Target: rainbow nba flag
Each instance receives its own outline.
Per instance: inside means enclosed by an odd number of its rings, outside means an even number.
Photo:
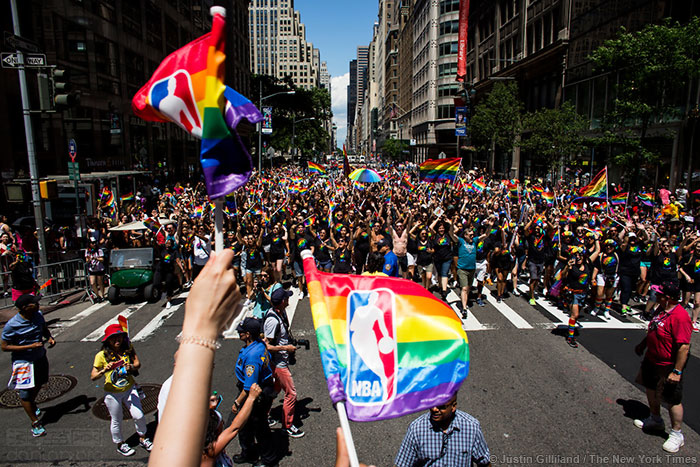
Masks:
[[[579,190],[580,197],[594,197],[607,198],[607,188],[608,184],[607,175],[607,167],[605,167],[592,179],[590,183]]]
[[[637,197],[640,203],[644,204],[646,206],[653,207],[654,203],[654,194],[652,193],[638,193]]]
[[[461,163],[461,158],[447,158],[443,159],[427,160],[419,166],[419,171],[420,181],[424,182],[439,183],[454,182]]]
[[[308,164],[308,170],[310,174],[326,175],[326,169],[322,166],[313,162],[309,161]]]
[[[452,397],[466,378],[469,370],[469,350],[467,337],[455,312],[419,285],[410,281],[397,278],[324,273],[318,271],[311,251],[302,253],[315,329],[328,389],[333,403],[345,402],[348,418],[354,421],[374,421],[398,417],[442,404]]]
[[[610,198],[612,204],[615,205],[623,205],[627,204],[627,200],[628,194],[627,192],[623,193],[619,193],[614,195]]]
[[[132,100],[132,109],[136,115],[147,121],[169,121],[175,123],[196,137],[202,139],[200,157],[208,193],[211,198],[221,197],[242,186],[247,182],[252,172],[252,159],[235,129],[243,118],[253,124],[263,120],[262,115],[252,102],[224,84],[225,52],[225,7],[212,7],[210,11],[213,17],[211,31],[167,56],[158,67],[151,78],[136,94]]]

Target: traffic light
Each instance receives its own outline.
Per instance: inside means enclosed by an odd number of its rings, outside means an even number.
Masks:
[[[79,104],[79,95],[74,92],[71,92],[71,84],[68,82],[70,75],[68,70],[54,68],[52,71],[52,79],[54,95],[53,101],[57,110],[65,109],[73,106]]]

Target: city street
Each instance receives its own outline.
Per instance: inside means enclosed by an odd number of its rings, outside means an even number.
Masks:
[[[697,465],[700,460],[700,401],[700,354],[695,333],[685,383],[685,446],[673,456],[660,448],[665,438],[658,434],[646,434],[632,425],[633,418],[646,416],[646,401],[642,391],[633,381],[640,361],[632,348],[644,335],[644,324],[634,317],[605,320],[585,316],[578,349],[571,349],[557,330],[565,316],[542,298],[534,308],[522,298],[511,296],[500,305],[490,296],[485,308],[475,306],[464,324],[469,338],[471,359],[470,375],[459,394],[458,407],[479,419],[495,465]],[[149,455],[140,447],[131,459],[117,453],[110,437],[108,421],[96,417],[92,410],[103,395],[102,380],[90,382],[89,374],[94,356],[99,350],[104,328],[120,314],[128,315],[130,334],[143,366],[137,381],[145,387],[163,382],[171,373],[175,339],[183,319],[185,294],[181,294],[169,311],[160,304],[124,303],[118,305],[81,303],[46,315],[58,345],[48,351],[52,375],[71,375],[78,381],[68,393],[40,405],[48,436],[32,439],[27,418],[21,408],[2,409],[3,432],[0,438],[0,465],[126,465],[146,463]],[[298,301],[298,292],[289,304],[294,334],[311,340],[311,351],[298,350],[298,364],[292,369],[298,393],[297,414],[306,437],[287,440],[278,424],[273,431],[283,454],[280,466],[333,465],[335,449],[334,435],[338,420],[327,393],[313,329],[308,297]],[[380,466],[391,466],[409,423],[419,414],[387,421],[351,424],[360,460]],[[235,393],[234,361],[241,345],[234,333],[227,333],[221,349],[217,352],[213,388],[223,394],[222,412],[226,418]],[[123,429],[133,447],[137,442],[132,421],[125,419]],[[9,376],[10,354],[3,353],[0,373]],[[231,456],[240,450],[236,439],[226,449]],[[148,414],[149,431],[156,430],[154,411]],[[273,416],[282,412],[279,399],[273,406]],[[458,300],[453,291],[447,299],[451,302]],[[662,414],[668,427],[668,412]]]

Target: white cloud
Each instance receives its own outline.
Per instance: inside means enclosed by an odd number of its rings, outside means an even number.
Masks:
[[[342,147],[342,145],[345,141],[347,130],[346,131],[347,121],[347,88],[349,81],[349,72],[343,75],[331,77],[331,98],[332,104],[333,120],[337,127],[337,140],[338,146]]]

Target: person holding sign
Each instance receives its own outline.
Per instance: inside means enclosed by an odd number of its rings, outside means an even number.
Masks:
[[[54,346],[55,342],[39,309],[39,297],[29,294],[21,295],[15,302],[19,312],[9,320],[2,330],[1,351],[12,352],[13,371],[8,388],[18,390],[22,405],[32,424],[32,436],[37,437],[47,434],[38,418],[42,412],[36,407],[35,399],[39,389],[48,381],[49,366],[44,343],[48,343],[49,348]]]

